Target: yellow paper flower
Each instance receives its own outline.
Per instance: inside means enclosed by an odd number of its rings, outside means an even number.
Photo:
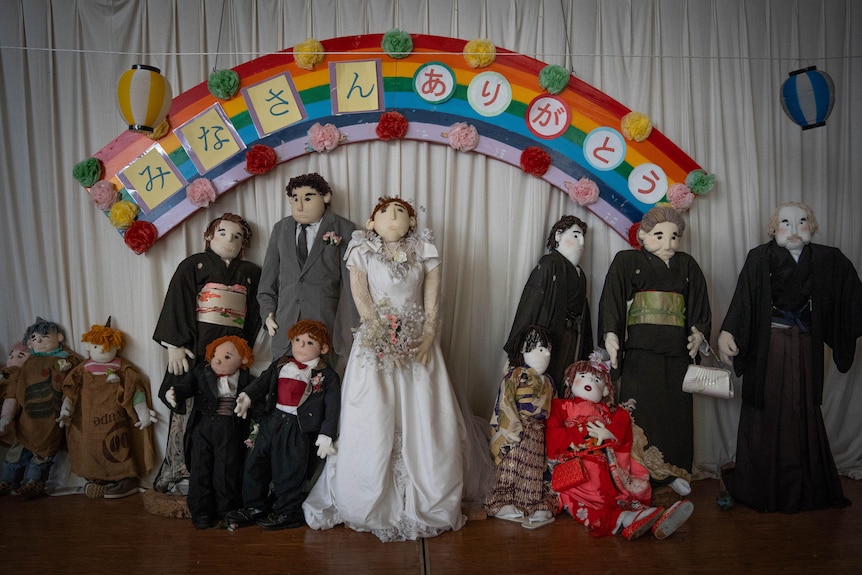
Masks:
[[[112,206],[109,213],[109,220],[114,227],[120,230],[126,230],[131,226],[138,214],[139,208],[134,202],[127,200],[121,200]]]
[[[463,54],[466,62],[473,68],[479,68],[488,66],[496,59],[496,50],[494,44],[486,39],[475,39],[468,42],[464,47]]]
[[[160,139],[168,133],[170,126],[167,116],[154,130],[152,133],[147,135],[150,139],[155,141]]]
[[[321,63],[324,59],[324,47],[317,39],[309,38],[306,40],[296,45],[293,51],[295,63],[300,67],[307,70],[312,70],[316,64]]]
[[[648,138],[652,130],[652,125],[648,116],[638,112],[630,112],[621,118],[621,130],[626,138],[637,142],[641,142]]]

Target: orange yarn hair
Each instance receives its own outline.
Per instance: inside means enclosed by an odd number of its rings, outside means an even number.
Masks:
[[[291,340],[300,335],[306,334],[321,345],[321,348],[325,346],[331,350],[332,348],[329,333],[325,325],[318,321],[306,319],[301,319],[288,330],[288,339]]]
[[[254,362],[254,357],[253,352],[246,341],[238,336],[232,335],[218,338],[209,343],[206,348],[206,360],[208,364],[211,361],[214,355],[216,348],[223,343],[228,342],[233,343],[242,359],[245,360],[240,369],[248,369]]]

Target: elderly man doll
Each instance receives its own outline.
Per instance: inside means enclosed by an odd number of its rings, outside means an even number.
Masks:
[[[837,248],[811,243],[812,236],[819,230],[817,221],[809,206],[791,201],[778,206],[767,228],[771,240],[749,251],[718,339],[719,352],[728,366],[731,362],[743,381],[735,466],[723,469],[723,480],[732,498],[759,511],[788,513],[848,505],[836,469],[820,409],[824,379],[824,344],[831,346],[833,360],[840,372],[848,371],[853,361],[857,339],[862,333],[862,283],[851,261]]]

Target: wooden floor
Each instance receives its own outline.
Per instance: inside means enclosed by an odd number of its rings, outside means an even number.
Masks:
[[[696,504],[693,517],[669,538],[660,542],[648,534],[632,542],[618,537],[593,538],[569,516],[561,516],[551,525],[532,531],[499,519],[473,520],[458,532],[447,532],[435,538],[413,542],[381,544],[372,534],[354,532],[340,526],[322,533],[305,528],[273,532],[262,531],[255,526],[234,531],[194,529],[189,520],[160,517],[144,511],[141,494],[118,500],[91,500],[82,495],[54,496],[26,502],[10,496],[0,497],[0,573],[21,575],[30,573],[83,574],[119,573],[136,574],[184,573],[381,574],[473,574],[492,575],[512,573],[572,574],[577,573],[631,574],[658,573],[770,573],[839,574],[862,573],[862,482],[842,478],[846,496],[857,503],[849,508],[791,515],[761,514],[738,505],[725,512],[716,507],[717,480],[695,481],[690,499]]]

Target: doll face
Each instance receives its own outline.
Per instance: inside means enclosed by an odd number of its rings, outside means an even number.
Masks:
[[[8,357],[7,362],[7,367],[21,367],[29,356],[31,350],[18,346],[13,348]]]
[[[403,238],[416,223],[415,218],[411,218],[406,208],[398,202],[391,202],[375,213],[373,220],[369,220],[367,224],[368,229],[373,229],[384,241],[391,242],[397,241]]]
[[[555,233],[555,238],[558,243],[556,250],[567,258],[574,265],[578,265],[584,249],[585,237],[583,230],[579,225],[574,225],[564,231],[559,231]]]
[[[319,221],[322,217],[331,198],[330,194],[325,195],[320,195],[317,190],[309,186],[302,186],[292,190],[292,194],[288,197],[291,207],[291,214],[296,222],[303,224],[313,224]]]
[[[42,353],[47,353],[56,350],[64,340],[64,336],[58,332],[50,332],[44,335],[36,333],[33,333],[27,343],[29,345],[31,352]]]
[[[210,240],[210,249],[224,260],[233,260],[239,255],[242,249],[244,240],[244,235],[242,227],[238,223],[226,220],[221,220],[218,225],[216,230]]]
[[[779,209],[778,216],[778,227],[775,234],[775,239],[777,244],[790,250],[800,250],[811,241],[811,234],[806,211],[798,206],[784,206]]]
[[[87,342],[85,343],[85,347],[90,357],[94,362],[101,363],[107,363],[111,361],[116,357],[118,347],[108,347],[108,348],[95,344]]]
[[[641,239],[645,250],[655,255],[667,263],[675,254],[679,245],[680,238],[678,226],[674,223],[670,222],[662,222],[657,224],[648,232],[639,231],[637,236]]]
[[[233,342],[225,341],[215,348],[210,364],[211,367],[216,374],[220,376],[225,375],[232,375],[242,367],[247,361],[241,356]]]
[[[608,391],[603,381],[597,376],[588,372],[577,372],[571,385],[571,392],[573,397],[580,398],[595,403],[599,403],[607,395]]]
[[[291,340],[291,348],[294,358],[302,363],[306,363],[317,358],[322,354],[328,353],[329,349],[326,345],[321,346],[319,342],[314,339],[308,334],[299,334]]]
[[[525,365],[535,370],[540,375],[544,374],[546,371],[550,362],[551,352],[549,348],[540,344],[533,348],[532,350],[523,352],[523,359]]]

